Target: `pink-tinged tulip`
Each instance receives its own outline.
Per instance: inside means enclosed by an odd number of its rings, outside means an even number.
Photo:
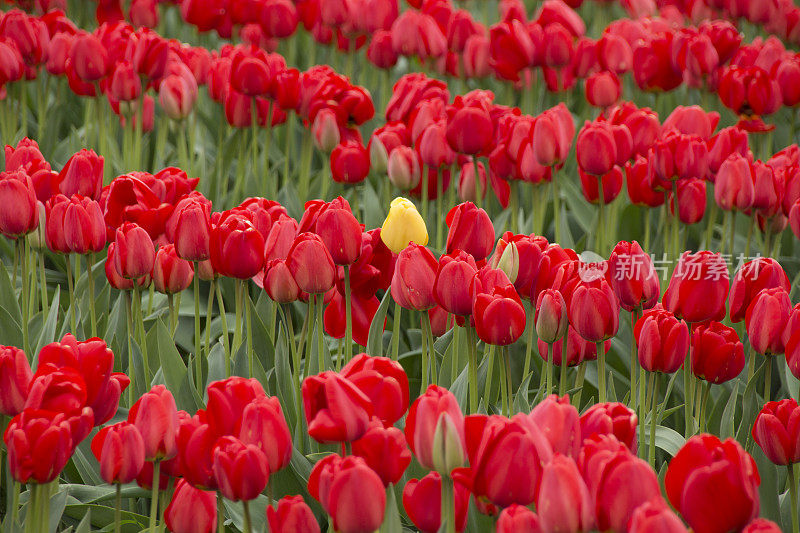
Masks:
[[[540,429],[550,444],[554,453],[560,454],[568,457],[577,458],[581,443],[581,431],[578,410],[570,404],[567,394],[560,398],[556,395],[550,395],[534,407],[529,416]]]
[[[410,464],[411,460],[411,454],[402,431],[394,427],[386,428],[377,420],[366,433],[352,445],[353,454],[364,459],[369,467],[373,469],[380,477],[385,486],[397,484]]]
[[[177,483],[171,500],[164,513],[164,520],[167,527],[174,533],[215,533],[217,525],[217,497],[215,492],[196,489],[184,480],[180,479]]]
[[[253,444],[246,444],[233,436],[223,436],[216,443],[213,453],[213,472],[221,494],[226,498],[233,501],[248,501],[256,498],[266,487],[270,473],[265,454],[259,447]]]
[[[580,168],[590,175],[601,176],[607,174],[613,167],[617,160],[617,146],[610,125],[602,122],[587,122],[579,133],[576,142],[576,153]]]
[[[732,281],[729,295],[730,317],[732,322],[739,322],[744,319],[747,309],[759,293],[766,289],[780,288],[788,292],[790,288],[789,280],[783,269],[778,262],[771,258],[757,258],[744,264],[736,273]]]
[[[122,277],[129,279],[136,279],[150,274],[153,269],[155,258],[155,249],[151,238],[143,228],[134,223],[126,222],[116,230],[115,243],[115,267]]]
[[[556,453],[550,462],[543,467],[537,510],[542,531],[548,533],[567,531],[576,533],[591,530],[594,525],[594,511],[589,492],[573,459],[569,457]]]
[[[782,531],[780,527],[776,523],[764,518],[756,518],[747,525],[742,531],[742,533],[781,533]]]
[[[183,120],[191,114],[198,96],[198,87],[193,77],[172,74],[164,78],[159,86],[158,97],[160,104],[169,118],[176,120]]]
[[[610,107],[618,101],[621,95],[621,84],[619,79],[614,73],[605,71],[593,74],[586,80],[585,94],[587,102],[592,106],[604,109]]]
[[[312,294],[318,294],[325,293],[333,287],[336,275],[335,266],[330,253],[324,243],[316,234],[308,233],[300,233],[295,239],[287,255],[286,264],[300,289],[305,292]]]
[[[33,375],[25,354],[21,349],[11,346],[0,346],[0,414],[12,417],[20,413],[24,407],[30,383]]]
[[[419,185],[421,177],[420,163],[418,154],[411,147],[402,145],[394,148],[388,155],[387,168],[388,177],[392,184],[400,190],[407,191],[416,187]],[[374,167],[374,157],[371,157],[372,163]],[[373,141],[372,147],[377,144]]]
[[[279,401],[276,397],[258,398],[246,405],[242,413],[238,438],[245,444],[255,444],[265,455],[270,473],[275,473],[289,464],[292,452],[292,443],[291,434],[282,411]]]
[[[188,288],[192,281],[194,273],[194,268],[190,262],[180,258],[176,253],[174,245],[168,244],[159,248],[156,254],[153,270],[153,279],[155,290],[162,293],[169,294],[179,293]]]
[[[433,293],[433,289],[439,264],[432,252],[426,247],[411,243],[398,254],[391,285],[392,298],[400,305],[406,309],[424,311],[433,308],[436,304]]]
[[[522,302],[513,286],[509,283],[504,286],[492,288],[486,291],[480,291],[474,297],[472,314],[475,324],[475,329],[478,337],[486,343],[498,346],[505,346],[513,343],[521,336],[525,329],[526,315]]]
[[[636,453],[638,447],[637,442],[637,428],[638,418],[632,410],[623,404],[616,402],[596,404],[589,408],[580,418],[582,440],[585,441],[595,435],[612,435],[629,449],[632,453]]]
[[[616,335],[619,325],[619,303],[609,283],[602,276],[597,279],[582,281],[577,285],[570,298],[568,307],[570,323],[583,338],[590,342],[601,342]]]
[[[117,64],[110,78],[110,83],[107,90],[107,94],[109,98],[120,103],[130,108],[130,103],[138,99],[141,93],[141,82],[137,74],[131,64],[125,61]]]
[[[105,77],[109,73],[110,61],[107,50],[96,35],[85,32],[82,32],[75,36],[70,53],[70,61],[74,69],[76,74],[82,81],[89,82],[96,82]]]
[[[638,349],[638,359],[643,368],[649,372],[674,373],[680,368],[688,353],[689,343],[689,330],[685,322],[676,318],[671,312],[661,309],[652,309],[644,314],[636,323],[634,330],[634,336]]]
[[[491,221],[487,213],[470,202],[465,202],[453,208],[449,211],[445,221],[449,228],[447,242],[447,252],[452,253],[457,250],[462,250],[469,253],[477,262],[489,256],[494,244],[494,229]]]
[[[302,388],[304,411],[310,436],[320,442],[351,442],[362,437],[369,427],[369,421],[373,411],[373,407],[368,397],[350,381],[336,373],[328,371],[315,376],[310,376],[304,380]]]
[[[100,475],[105,482],[111,484],[124,484],[132,482],[139,473],[144,464],[144,443],[140,431],[132,424],[124,421],[114,425],[104,427],[92,440],[91,446],[93,454],[100,464]]]
[[[460,250],[456,250],[450,254],[441,256],[433,288],[433,294],[436,302],[448,312],[457,315],[466,316],[472,313],[472,299],[468,289],[470,281],[477,273],[477,268],[474,258],[469,254]]]
[[[684,134],[695,135],[707,140],[711,137],[720,119],[719,113],[715,112],[707,112],[699,106],[686,106],[678,105],[672,112],[663,123],[662,132],[666,132],[670,130],[674,130]]]
[[[212,382],[207,389],[208,399],[206,417],[208,422],[212,429],[217,435],[238,434],[243,413],[248,404],[266,397],[263,387],[255,378],[246,379],[242,377],[234,376],[224,380]]]
[[[295,301],[300,298],[301,291],[283,259],[275,259],[267,262],[263,276],[263,288],[271,299],[278,303],[290,303]]]
[[[83,149],[72,156],[61,170],[58,177],[60,191],[68,197],[77,194],[91,198],[99,201],[103,182],[104,158],[91,150]]]
[[[436,533],[441,525],[442,496],[441,483],[441,475],[437,472],[431,472],[420,479],[412,479],[407,482],[404,488],[402,497],[403,507],[412,523],[423,533]],[[456,481],[455,486],[455,530],[461,532],[466,528],[467,514],[470,496],[469,490],[463,485]]]
[[[723,164],[730,156],[736,153],[746,157],[749,151],[747,133],[743,130],[735,126],[722,129],[708,141],[708,155],[709,169],[712,176],[717,175]]]
[[[565,301],[561,292],[555,289],[547,289],[539,294],[536,304],[535,311],[535,326],[538,337],[545,342],[551,344],[561,338],[566,334],[569,324],[567,317],[567,307]]]
[[[26,172],[22,170],[7,172],[0,172],[0,203],[6,207],[0,213],[0,233],[11,238],[15,238],[31,232],[39,225],[39,218],[36,203],[36,195],[30,178]]]
[[[125,278],[122,275],[117,269],[116,264],[116,243],[111,242],[107,250],[107,256],[104,267],[107,280],[111,286],[118,290],[132,290],[135,284],[141,287],[149,286],[151,280],[149,274],[136,280]]]
[[[632,515],[628,530],[631,533],[688,533],[686,528],[678,516],[673,512],[669,508],[661,498],[654,498],[654,499],[639,506]]]
[[[760,478],[755,461],[733,438],[722,442],[714,435],[702,434],[690,438],[669,464],[664,482],[668,499],[687,522],[692,530],[698,533],[709,533],[739,530],[757,516],[759,511],[759,490]]]
[[[53,220],[47,220],[46,235],[52,236],[56,227],[60,223],[63,234],[63,243],[68,251],[74,253],[83,254],[102,251],[106,243],[106,227],[101,208],[97,202],[88,198],[75,195],[63,206],[52,211]],[[63,218],[58,216],[59,212],[63,213]],[[62,195],[53,198],[64,198]]]
[[[709,320],[721,320],[725,314],[725,303],[729,287],[729,277],[726,263],[722,256],[708,251],[701,251],[693,254],[687,251],[683,253],[673,273],[668,287],[662,299],[664,307],[688,323],[703,322]]]
[[[747,211],[753,205],[754,197],[754,174],[752,162],[739,153],[734,153],[722,162],[716,175],[714,192],[716,204],[724,210],[732,210]]]
[[[748,340],[756,353],[767,355],[776,355],[784,353],[784,347],[783,338],[786,325],[789,320],[789,315],[792,305],[788,293],[782,288],[762,289],[755,297],[747,308],[745,319]]]
[[[575,132],[575,128],[572,116],[565,105],[562,103],[557,106],[546,110],[535,119],[531,136],[532,144],[537,161],[541,166],[551,166],[561,163],[567,158]]]
[[[497,533],[540,533],[542,530],[539,517],[533,511],[522,505],[513,504],[504,509],[500,514],[497,521],[496,526]]]
[[[691,364],[692,372],[699,378],[715,384],[723,383],[738,376],[744,368],[745,360],[743,346],[735,330],[718,322],[712,321],[697,326],[693,329],[691,339]]]
[[[507,506],[513,504],[527,505],[536,501],[540,493],[540,486],[544,466],[551,460],[553,453],[549,443],[542,431],[531,418],[523,414],[517,414],[509,420],[498,415],[470,415],[465,418],[465,434],[470,466],[469,471],[473,493],[478,497],[485,497],[498,506]]]
[[[148,392],[143,395],[131,408],[128,415],[128,421],[135,425],[143,437],[145,453],[145,460],[150,461],[158,461],[170,459],[177,454],[177,444],[176,439],[178,428],[178,416],[175,401],[170,391],[162,385],[156,385]]]
[[[332,109],[326,108],[318,112],[312,124],[311,130],[315,146],[320,150],[326,153],[330,153],[340,142],[340,131],[336,116]]]
[[[302,496],[286,496],[278,501],[277,507],[267,506],[267,521],[269,525],[269,530],[273,533],[319,533],[320,529],[312,510],[304,501]]]
[[[654,268],[652,258],[644,252],[638,242],[634,241],[630,242],[621,241],[614,248],[608,261],[609,272],[612,288],[617,296],[621,307],[628,311],[632,311],[637,308],[648,309],[654,306],[660,294],[660,285],[657,273]]]
[[[380,419],[385,427],[390,427],[404,415],[408,406],[409,398],[409,387],[407,375],[400,364],[385,357],[372,357],[362,353],[357,355],[341,370],[340,374],[352,383],[368,397],[372,406],[372,414]]]
[[[767,402],[759,413],[752,429],[752,435],[755,441],[761,448],[766,456],[776,465],[790,465],[800,461],[800,408],[794,399],[785,399],[785,400]]]
[[[9,469],[13,478],[20,483],[28,483],[33,482],[41,484],[48,483],[56,479],[66,465],[74,450],[71,427],[63,414],[39,409],[26,409],[12,419],[5,431],[3,438],[7,448]]]
[[[87,394],[85,381],[81,375],[76,369],[69,367],[59,367],[55,364],[45,363],[37,366],[37,371],[33,376],[23,410],[40,409],[70,414],[79,413],[86,405]]]
[[[406,418],[405,431],[406,439],[412,451],[422,466],[449,475],[453,468],[461,465],[466,454],[464,435],[464,417],[454,395],[446,389],[431,384],[424,394],[413,403]]]

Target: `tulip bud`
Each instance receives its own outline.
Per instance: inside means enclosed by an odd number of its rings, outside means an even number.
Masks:
[[[270,473],[265,454],[259,447],[253,444],[246,444],[233,436],[223,436],[218,440],[213,452],[213,468],[214,476],[220,491],[227,499],[234,501],[248,501],[256,498],[266,487]]]
[[[381,228],[381,239],[392,252],[399,253],[412,242],[423,246],[428,244],[428,233],[423,219],[412,202],[399,196],[393,200],[390,206],[390,210]]]
[[[442,496],[442,483],[440,474],[436,472],[431,472],[420,479],[412,479],[407,482],[403,490],[402,500],[404,509],[409,518],[418,529],[424,533],[436,533],[441,526]],[[468,489],[456,480],[455,484],[455,530],[460,532],[465,530],[470,496]]]
[[[301,290],[310,294],[322,294],[333,288],[336,277],[335,265],[327,248],[318,235],[310,233],[300,233],[295,239],[287,255],[286,264],[296,283]]]
[[[537,509],[543,532],[569,531],[573,532],[590,531],[594,525],[594,511],[588,490],[573,459],[557,453],[543,469]]]
[[[190,262],[178,257],[173,244],[168,244],[160,247],[155,257],[155,261],[153,269],[153,281],[156,291],[166,294],[172,294],[181,292],[190,286],[194,273],[193,265]]]
[[[304,501],[302,496],[286,496],[278,501],[277,508],[271,505],[267,506],[267,519],[269,526],[269,531],[273,533],[319,533],[320,529],[312,510]]]
[[[20,413],[24,407],[28,390],[33,375],[25,354],[21,349],[11,346],[0,346],[0,414],[12,417]]]
[[[134,223],[126,222],[116,230],[115,247],[116,245],[115,264],[116,269],[122,277],[129,279],[136,279],[150,274],[153,269],[155,258],[155,251],[153,243],[147,231]]]
[[[394,427],[384,428],[382,423],[376,421],[368,431],[358,440],[353,443],[352,449],[354,455],[362,457],[365,461],[380,477],[384,485],[397,484],[411,462],[411,454],[402,431]]]
[[[351,382],[337,373],[328,371],[306,378],[303,383],[302,390],[304,409],[309,435],[319,442],[351,442],[360,438],[368,429],[373,407],[368,397]]]
[[[448,213],[445,221],[449,228],[446,248],[448,253],[458,250],[462,250],[472,255],[477,262],[488,257],[494,244],[494,227],[487,213],[470,202],[465,202],[454,207]]]
[[[453,465],[453,469],[463,463],[465,455],[464,432],[464,417],[452,392],[432,384],[412,405],[407,416],[405,430],[406,440],[419,461],[424,467],[438,471],[448,476],[452,470],[446,467]]]
[[[422,311],[432,308],[437,304],[432,293],[438,267],[438,263],[432,252],[423,246],[415,244],[410,244],[398,254],[391,284],[391,291],[392,297],[398,304],[407,309]]]
[[[35,192],[30,178],[24,170],[9,172],[0,172],[0,204],[6,207],[0,211],[0,233],[8,237],[13,238],[29,233],[37,227],[39,219]]]
[[[336,120],[336,116],[332,110],[326,108],[319,111],[314,120],[312,126],[312,135],[316,148],[326,153],[330,153],[340,142],[340,135],[339,126]]]
[[[792,305],[787,292],[782,288],[763,289],[753,300],[748,307],[745,320],[748,339],[756,353],[767,355],[776,355],[784,353],[783,335]]]
[[[643,368],[650,372],[674,373],[680,368],[684,361],[689,347],[689,331],[685,322],[678,319],[668,311],[661,309],[654,309],[645,313],[636,323],[634,330],[634,335],[638,348],[638,359]]]
[[[7,459],[10,473],[13,479],[21,483],[34,483],[45,484],[57,479],[73,452],[74,446],[71,427],[64,414],[38,409],[26,409],[12,419],[3,436],[8,455]]]
[[[322,213],[317,220],[317,233],[329,251],[335,264],[340,265],[352,265],[358,258],[361,252],[362,244],[362,228],[348,206],[340,208],[331,206]]]
[[[511,283],[515,283],[519,274],[520,264],[520,257],[517,245],[513,241],[506,244],[498,256],[500,246],[499,245],[491,259],[490,263],[493,269],[500,269],[505,273]]]
[[[411,147],[405,146],[398,146],[392,150],[388,157],[386,169],[388,173],[388,177],[392,184],[401,190],[407,191],[419,186],[421,175],[419,160],[417,153]]]
[[[535,308],[536,312],[536,320],[535,325],[537,334],[543,341],[551,344],[561,338],[566,334],[569,323],[567,319],[567,309],[565,301],[560,291],[553,289],[548,289],[539,294]]]
[[[143,395],[131,408],[128,415],[128,421],[132,423],[139,429],[144,441],[145,459],[150,461],[169,459],[175,456],[177,452],[177,445],[176,440],[178,425],[178,416],[175,401],[170,391],[162,385],[156,385],[148,392]]]
[[[762,449],[767,457],[776,465],[791,465],[800,461],[800,408],[794,399],[786,399],[784,400],[767,402],[758,414],[752,429],[752,435],[755,441]]]
[[[448,475],[454,469],[462,465],[465,459],[462,440],[454,421],[448,414],[442,413],[437,421],[432,440],[432,461],[433,469],[443,475]]]
[[[354,184],[360,183],[365,180],[370,170],[370,163],[369,156],[365,147],[361,144],[360,140],[344,140],[341,144],[337,144],[331,152],[330,158],[331,176],[336,183]]]
[[[214,491],[204,491],[197,489],[181,478],[177,483],[171,500],[164,513],[164,522],[172,533],[212,533],[216,530],[217,522],[217,497]]]
[[[111,484],[124,484],[132,482],[139,473],[144,464],[144,442],[138,429],[132,424],[124,421],[114,425],[105,427],[92,439],[91,448],[93,453],[100,464],[100,475],[105,482]]]
[[[671,511],[661,498],[656,498],[638,507],[632,516],[628,531],[631,533],[688,533],[683,523],[677,515]]]
[[[500,514],[497,521],[496,528],[496,533],[539,533],[542,529],[539,517],[532,511],[523,505],[514,504],[505,508]]]

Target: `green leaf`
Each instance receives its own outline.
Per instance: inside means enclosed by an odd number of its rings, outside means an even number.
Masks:
[[[390,289],[387,289],[383,297],[370,326],[366,350],[368,355],[373,356],[383,356],[383,334],[386,317],[389,305],[392,301]]]
[[[63,489],[49,497],[49,520],[48,529],[49,533],[55,533],[60,522],[66,506],[67,498],[67,492]]]
[[[736,407],[738,403],[738,392],[739,382],[735,381],[729,398],[722,413],[719,430],[719,435],[722,440],[733,437],[734,435],[734,420],[736,411]]]
[[[16,294],[15,288],[12,286],[10,277],[4,263],[0,260],[0,306],[12,320],[18,324],[22,323],[20,304]]]
[[[523,380],[518,390],[517,391],[513,401],[513,412],[519,412],[526,413],[530,412],[531,408],[527,397],[530,385],[532,375],[530,372]]]
[[[403,533],[403,530],[394,489],[394,488],[391,484],[387,489],[386,508],[384,516],[384,521],[380,529],[380,533]]]
[[[764,454],[760,447],[756,446],[751,454],[756,463],[761,481],[759,486],[760,506],[760,516],[767,518],[774,521],[780,526],[782,521],[781,517],[779,501],[779,496],[783,488],[783,484],[779,485],[778,478],[778,467],[771,462]],[[790,527],[783,527],[782,531],[789,531]]]
[[[178,408],[193,412],[202,406],[202,400],[189,379],[186,365],[181,357],[169,332],[161,319],[158,319],[148,334],[148,351],[158,355],[166,387],[174,394]]]
[[[58,321],[59,304],[60,298],[60,293],[56,292],[49,309],[47,317],[44,323],[40,334],[36,343],[35,352],[37,355],[43,346],[56,341],[56,332]]]
[[[684,437],[671,428],[665,426],[657,425],[656,427],[655,440],[655,445],[669,454],[673,456],[682,448],[686,441]],[[650,440],[650,430],[649,423],[645,433],[645,442],[642,446],[649,446]]]
[[[90,516],[91,525],[96,528],[101,528],[114,523],[114,508],[106,505],[88,504],[68,504],[65,509],[64,514],[76,520],[83,520],[87,515]],[[122,509],[121,515],[121,531],[124,533],[140,533],[147,525],[149,521],[148,517]]]

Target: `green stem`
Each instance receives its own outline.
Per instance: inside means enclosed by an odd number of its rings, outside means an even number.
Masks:
[[[478,391],[477,368],[477,354],[476,337],[474,329],[467,323],[465,327],[467,338],[469,359],[468,363],[469,367],[469,402],[470,414],[476,414],[478,411]]]
[[[691,370],[691,356],[692,348],[691,344],[692,330],[691,324],[688,324],[689,328],[689,349],[686,356],[683,367],[684,387],[684,399],[685,403],[684,407],[685,415],[685,437],[688,438],[695,433],[694,432],[692,410],[693,384]]]
[[[769,402],[771,398],[771,381],[773,361],[768,354],[765,358],[765,377],[764,400],[765,402]]]
[[[527,315],[527,328],[528,328],[526,340],[526,349],[523,370],[523,379],[527,378],[530,371],[532,356],[533,339],[535,330],[534,321],[534,302],[531,300],[531,308]]]
[[[29,500],[27,506],[25,525],[25,533],[38,533],[37,523],[40,519],[40,516],[38,512],[39,486],[38,484],[32,484],[29,490]]]
[[[121,529],[121,484],[118,483],[114,486],[116,487],[115,504],[114,521],[115,525],[114,529],[115,533],[120,533]]]
[[[797,482],[793,464],[787,464],[790,501],[792,528],[793,533],[798,533],[800,530],[800,522],[798,518]]]
[[[648,406],[646,400],[645,400],[647,392],[646,387],[646,370],[642,367],[639,368],[639,384],[638,405],[639,409],[638,413],[639,421],[639,435],[638,439],[639,445],[639,456],[643,458],[644,456],[645,428],[646,411]]]
[[[429,368],[429,360],[428,339],[425,327],[425,322],[428,320],[426,311],[420,311],[420,324],[422,345],[420,374],[421,376],[420,395],[423,395],[428,386]]]
[[[562,355],[560,369],[559,394],[559,397],[565,396],[566,392],[566,386],[568,367],[568,334],[565,334],[563,338],[562,351]]]
[[[561,219],[560,215],[561,211],[560,204],[560,194],[558,180],[558,172],[553,165],[551,182],[553,199],[554,222],[555,232],[555,243],[562,243],[561,234]]]
[[[216,283],[215,286],[220,314],[222,329],[222,336],[226,358],[225,363],[226,377],[231,377],[231,347],[228,331],[227,317],[224,305],[224,301],[222,295],[220,287],[222,283]]]
[[[49,303],[47,285],[45,267],[45,254],[44,250],[42,250],[39,263],[40,267],[39,273],[40,275],[40,285],[42,305],[42,309],[44,316],[47,316],[49,312]]]
[[[263,194],[269,194],[270,199],[275,199],[277,195],[277,176],[270,176],[270,149],[272,142],[272,124],[274,108],[271,100],[268,100],[267,122],[265,128],[264,164],[262,188]]]
[[[636,339],[633,337],[635,325],[637,320],[638,308],[632,311],[630,315],[631,323],[631,331],[632,337],[630,355],[630,386],[631,396],[630,394],[631,409],[635,412],[637,411],[636,384],[636,376],[638,364],[637,349]]]
[[[318,350],[319,372],[326,370],[325,366],[324,349],[324,329],[323,318],[324,298],[324,294],[317,294],[316,297],[317,302],[315,306],[317,326],[317,346]]]
[[[92,337],[97,337],[97,332],[96,306],[95,302],[96,298],[95,292],[94,275],[93,271],[94,263],[94,253],[90,252],[86,257],[87,265],[88,286],[90,305],[90,320]]]
[[[455,524],[454,482],[453,479],[448,475],[442,477],[442,500],[441,504],[442,508],[441,517],[441,521],[446,524],[444,531],[446,533],[455,533],[456,529]]]
[[[548,355],[546,367],[546,382],[545,397],[549,396],[553,392],[554,354],[554,343],[548,342]],[[562,354],[562,365],[564,362],[564,354]]]
[[[655,435],[657,423],[657,409],[659,402],[659,383],[660,381],[655,373],[651,373],[649,379],[653,393],[651,408],[651,419],[650,434],[648,459],[651,467],[655,467]]]
[[[124,295],[126,303],[127,335],[128,363],[128,375],[131,380],[131,384],[128,388],[129,406],[133,406],[136,397],[134,384],[135,380],[134,363],[134,359],[132,347],[132,341],[134,334],[132,297],[130,291],[125,291]]]
[[[479,177],[479,170],[477,156],[473,154],[472,159],[474,174],[474,186],[475,190],[476,202],[475,202],[479,208],[482,207],[483,201],[483,191]]]
[[[175,312],[174,295],[170,292],[167,296],[168,307],[169,321],[169,327],[170,335],[173,336],[175,331]]]
[[[22,302],[22,316],[23,348],[26,353],[30,354],[29,333],[30,310],[29,307],[29,284],[28,259],[28,251],[26,245],[26,240],[24,236],[17,239],[17,244],[20,249],[22,277],[22,292],[21,296]]]
[[[246,341],[248,364],[248,377],[254,377],[254,352],[253,345],[251,299],[247,284],[247,280],[241,280],[241,288],[243,295],[243,302],[244,308],[247,340]]]
[[[395,310],[393,319],[392,342],[392,358],[394,361],[398,361],[399,349],[400,324],[402,312],[402,308],[399,303],[395,302]]]
[[[701,382],[700,384],[703,389],[700,411],[700,420],[699,427],[702,432],[707,432],[707,407],[710,391],[711,386],[710,382],[704,382],[704,384]]]
[[[493,375],[494,367],[495,345],[489,345],[489,351],[487,357],[487,371],[485,383],[484,388],[484,399],[488,406],[491,390]]]
[[[735,246],[734,241],[735,231],[736,211],[731,209],[729,217],[730,221],[729,236],[729,249],[728,251],[732,257],[735,253]]]
[[[217,533],[225,533],[225,512],[224,499],[221,492],[217,492]]]
[[[139,341],[142,354],[142,360],[144,372],[145,385],[149,382],[150,378],[148,352],[146,342],[146,336],[144,324],[142,301],[142,294],[137,282],[135,280],[133,289],[137,311],[135,314],[138,318],[138,323],[140,336]]]
[[[674,208],[673,223],[672,231],[673,230],[672,238],[673,250],[673,257],[677,258],[680,252],[679,247],[680,216],[677,180],[673,180],[672,184]]]
[[[241,346],[243,339],[243,335],[242,333],[243,329],[242,318],[243,314],[242,297],[242,287],[240,281],[236,279],[234,288],[235,294],[235,325],[232,349],[234,356],[238,351]]]
[[[202,394],[203,388],[202,362],[201,355],[201,340],[200,317],[200,297],[199,274],[199,263],[195,261],[194,264],[193,287],[194,299],[194,320],[195,354],[195,376],[196,390]]]
[[[204,340],[204,353],[206,358],[208,358],[210,350],[210,333],[213,314],[213,306],[215,291],[216,280],[212,279],[210,282],[209,290],[207,300],[207,305],[206,322]]]
[[[582,361],[579,366],[574,389],[577,389],[577,392],[575,396],[573,405],[580,410],[580,405],[582,396],[583,388],[585,377],[586,365],[586,361]]]
[[[602,403],[606,402],[606,371],[605,358],[606,356],[604,348],[604,344],[603,341],[596,343],[597,349],[598,373],[598,386],[599,402]]]
[[[431,373],[432,383],[437,383],[437,364],[436,353],[430,318],[427,312],[425,312],[426,317],[424,321],[425,333],[428,338],[428,344],[430,352],[430,356],[429,360]]]
[[[506,413],[506,417],[511,417],[511,413],[513,408],[513,385],[511,367],[509,348],[507,345],[502,348],[506,371],[507,387],[507,396],[508,394],[507,403],[508,409]]]
[[[428,214],[428,208],[429,200],[428,196],[429,180],[429,173],[427,165],[423,164],[422,166],[421,183],[421,187],[420,191],[421,197],[421,215],[426,225],[429,225]]]
[[[344,266],[345,295],[346,317],[345,353],[345,362],[349,362],[351,360],[353,351],[352,318],[351,289],[350,268],[349,264]]]
[[[243,499],[242,504],[243,504],[244,518],[244,533],[252,533],[252,524],[251,515],[249,507],[249,501]]]
[[[151,500],[149,520],[149,532],[155,532],[157,523],[158,513],[159,494],[160,476],[160,461],[156,460],[153,465],[153,471],[151,495]]]

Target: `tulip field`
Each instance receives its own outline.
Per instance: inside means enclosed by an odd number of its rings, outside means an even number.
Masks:
[[[800,131],[800,7],[788,0],[0,0],[0,331],[0,533],[403,533],[580,533],[800,533]]]

